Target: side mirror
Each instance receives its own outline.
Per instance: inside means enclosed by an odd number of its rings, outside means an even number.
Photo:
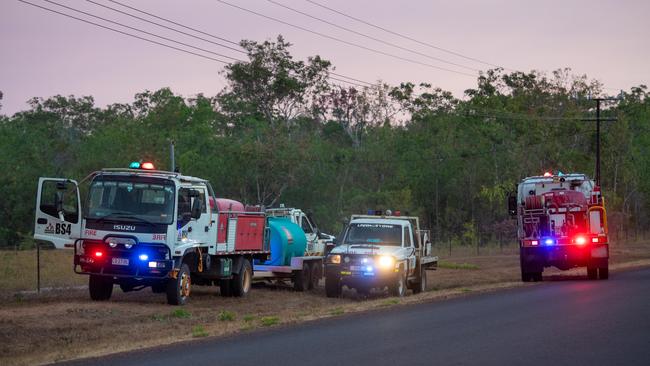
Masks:
[[[509,196],[508,194],[508,211],[510,216],[512,217],[516,217],[517,213],[517,197],[514,195],[510,194]]]

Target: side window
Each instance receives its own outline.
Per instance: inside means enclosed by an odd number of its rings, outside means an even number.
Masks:
[[[78,223],[78,205],[76,189],[74,184],[69,183],[65,185],[65,189],[59,189],[62,182],[48,180],[43,182],[41,192],[40,210],[48,215],[58,218],[58,213],[56,207],[57,194],[62,194],[63,202],[63,214],[65,221],[73,223]]]
[[[405,226],[403,229],[403,242],[405,247],[412,247],[413,245],[412,240],[411,231],[410,227]]]
[[[188,188],[180,188],[178,194],[178,217],[181,218],[183,213],[189,213],[191,210],[191,201]]]
[[[201,212],[203,213],[207,213],[207,210],[205,190],[204,189],[200,189],[199,192],[199,198],[201,202],[201,208],[202,206]]]
[[[313,228],[310,223],[307,217],[302,217],[301,224],[302,230],[306,233],[312,233],[314,232]]]

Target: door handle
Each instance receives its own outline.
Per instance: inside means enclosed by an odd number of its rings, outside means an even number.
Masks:
[[[37,221],[38,224],[47,224],[47,219],[43,218],[38,218]]]

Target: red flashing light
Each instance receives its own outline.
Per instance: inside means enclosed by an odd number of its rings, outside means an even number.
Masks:
[[[576,244],[581,246],[586,244],[587,243],[587,239],[583,236],[579,236],[575,238],[575,242]]]
[[[103,256],[103,252],[99,251],[97,251],[94,253],[95,257],[100,258]]]
[[[546,177],[551,177],[554,175],[550,172],[545,172],[543,176]]]
[[[597,243],[599,242],[599,238],[595,237],[593,238],[592,239],[592,243]]]
[[[540,243],[536,240],[532,240],[531,243],[532,246],[536,246]]]
[[[155,168],[152,162],[146,162],[141,164],[141,169],[150,170],[154,170]]]

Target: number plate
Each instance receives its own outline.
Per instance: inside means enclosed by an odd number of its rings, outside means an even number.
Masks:
[[[112,258],[112,265],[128,266],[129,264],[129,259],[125,258]]]

